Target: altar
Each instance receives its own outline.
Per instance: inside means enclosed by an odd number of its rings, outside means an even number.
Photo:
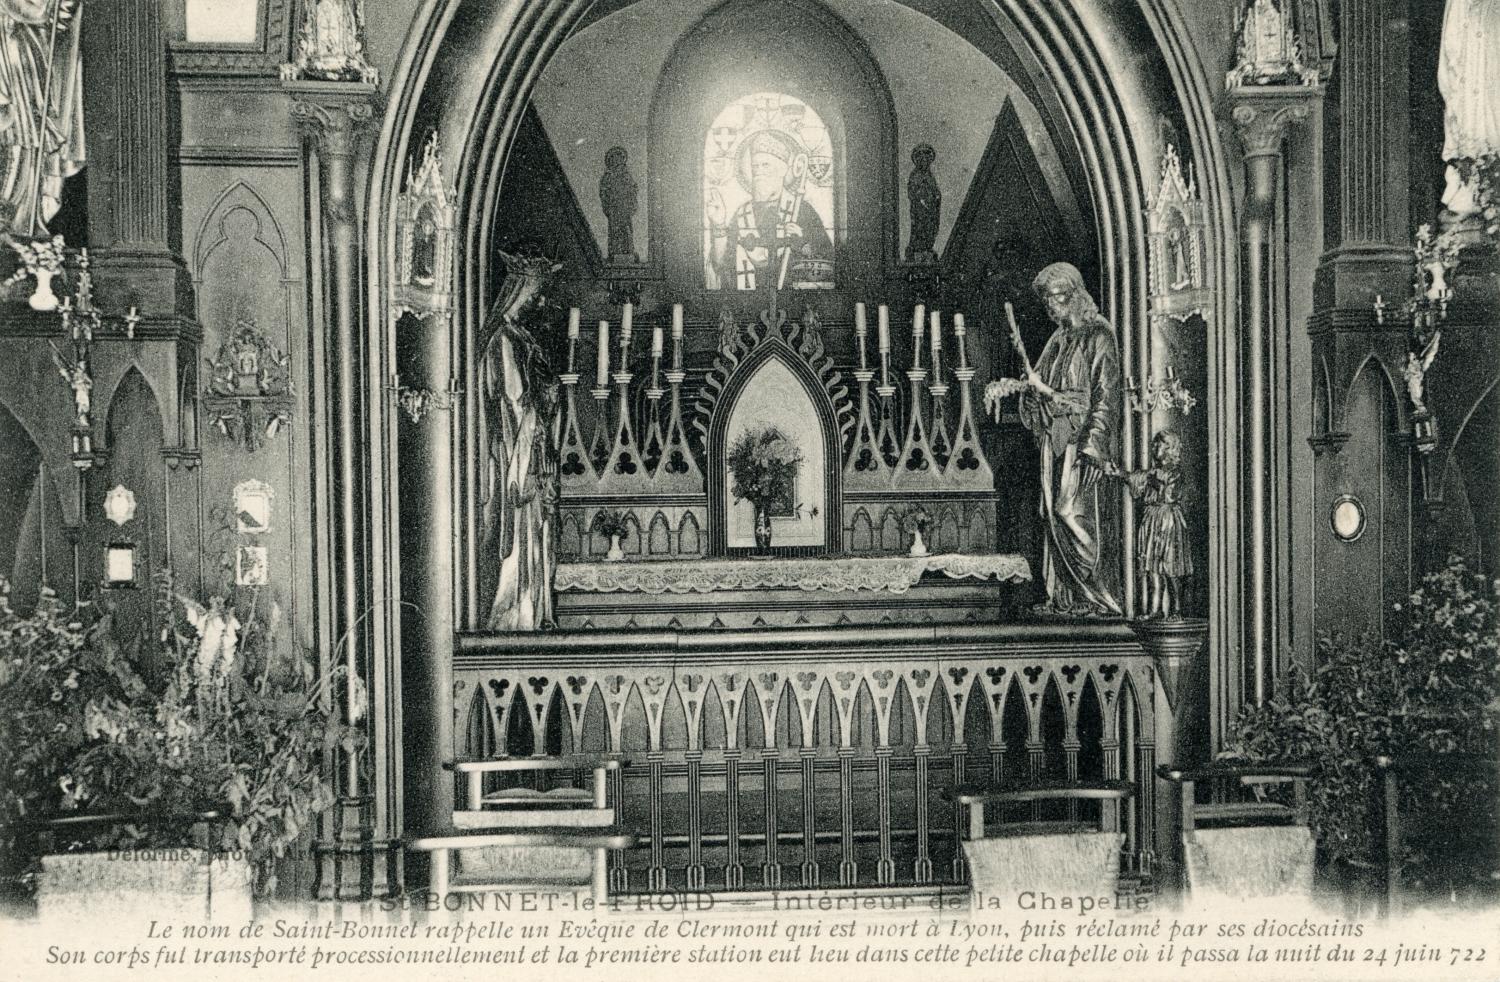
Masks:
[[[803,627],[847,624],[999,622],[1012,610],[1021,586],[1033,579],[1029,563],[1021,555],[948,553],[939,555],[844,556],[762,559],[673,560],[630,562],[576,562],[559,564],[556,576],[558,625],[565,629]]]

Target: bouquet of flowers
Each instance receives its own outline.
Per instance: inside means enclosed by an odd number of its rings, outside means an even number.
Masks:
[[[771,502],[790,495],[797,475],[797,466],[804,460],[800,449],[775,426],[745,431],[735,440],[728,454],[727,463],[733,480],[731,491],[736,500],[748,500],[759,509]]]

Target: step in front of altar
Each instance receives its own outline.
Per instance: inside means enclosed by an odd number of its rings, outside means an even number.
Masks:
[[[836,560],[799,559],[694,561],[683,563],[562,564],[559,571],[556,611],[559,627],[566,630],[698,629],[934,623],[995,623],[1011,618],[1030,598],[1030,571],[1024,557],[1006,555]]]

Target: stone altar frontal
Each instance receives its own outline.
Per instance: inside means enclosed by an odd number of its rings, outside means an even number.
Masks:
[[[771,559],[560,563],[557,575],[559,626],[566,629],[729,628],[828,626],[859,624],[994,622],[1006,616],[1019,597],[1015,585],[1029,583],[1033,575],[1026,558],[1013,554],[951,554],[924,556],[775,558]]]

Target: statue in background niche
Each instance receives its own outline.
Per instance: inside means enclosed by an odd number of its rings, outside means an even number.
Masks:
[[[935,149],[929,144],[924,143],[916,146],[911,155],[913,167],[907,183],[910,218],[910,232],[906,258],[910,262],[928,263],[936,261],[935,242],[940,218],[942,197],[941,190],[931,168],[935,160]]]
[[[85,159],[78,5],[76,0],[0,0],[0,168],[0,216],[11,234],[25,238],[46,238],[46,225],[60,209],[63,181],[82,170]]]
[[[628,169],[628,154],[625,148],[616,145],[605,154],[605,171],[599,183],[599,196],[608,224],[608,260],[618,263],[636,263],[640,259],[633,246],[633,217],[638,207],[638,183]]]
[[[489,444],[490,496],[484,509],[485,547],[500,559],[498,586],[487,624],[489,630],[526,631],[554,627],[553,593],[557,554],[557,515],[559,502],[557,380],[536,332],[546,324],[548,309],[542,291],[544,278],[558,268],[545,259],[501,254],[508,273],[501,292],[486,321],[484,335],[488,338],[481,371]]]

